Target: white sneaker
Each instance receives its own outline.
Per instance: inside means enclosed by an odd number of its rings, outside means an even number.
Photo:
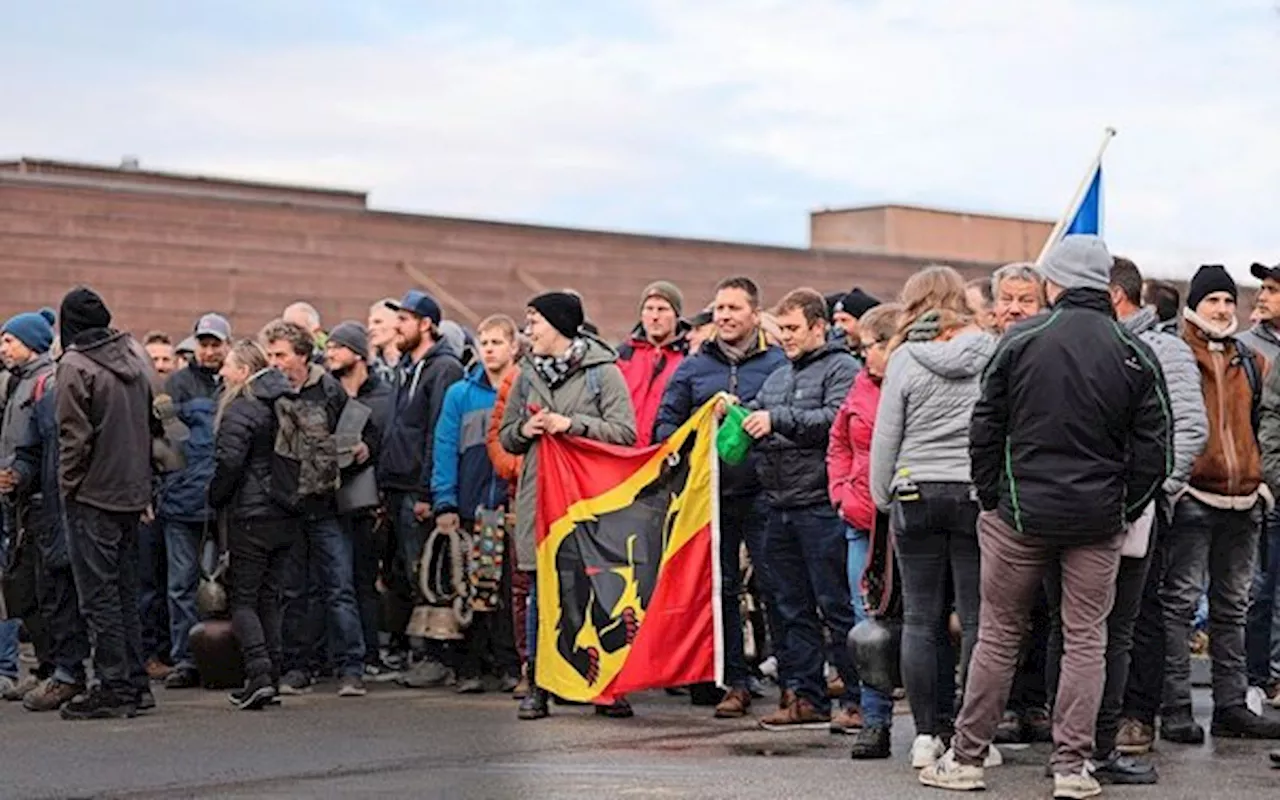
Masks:
[[[761,674],[776,681],[778,678],[778,662],[776,656],[770,656],[760,663],[758,667]]]
[[[1002,754],[995,745],[989,745],[988,752],[983,764],[984,768],[1002,767],[1004,763]]]
[[[1079,773],[1059,774],[1054,774],[1054,792],[1053,797],[1057,800],[1085,800],[1102,794],[1102,787],[1093,775],[1089,765],[1086,765]]]
[[[931,766],[946,752],[946,747],[939,737],[926,735],[918,735],[914,741],[911,751],[911,764],[914,769],[921,769]]]
[[[954,791],[973,791],[985,789],[984,768],[964,765],[957,761],[953,750],[948,750],[935,763],[926,767],[920,772],[919,779],[923,785]]]

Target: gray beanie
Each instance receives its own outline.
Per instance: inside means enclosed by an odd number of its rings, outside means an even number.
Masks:
[[[1113,259],[1102,239],[1095,235],[1075,234],[1066,236],[1051,249],[1044,261],[1037,267],[1045,279],[1067,290],[1077,288],[1095,289],[1106,292],[1109,288]]]
[[[328,337],[328,341],[346,348],[367,361],[369,357],[368,335],[365,327],[357,321],[344,321],[333,328]]]

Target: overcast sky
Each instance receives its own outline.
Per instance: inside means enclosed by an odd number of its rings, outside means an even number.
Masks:
[[[1185,276],[1201,261],[1224,261],[1240,276],[1252,261],[1280,262],[1280,16],[1274,0],[768,0],[230,0],[188,4],[162,0],[72,0],[54,3],[0,3],[0,153],[113,163],[136,154],[147,167],[367,189],[378,208],[805,246],[808,211],[818,207],[903,202],[1048,218],[1060,216],[1108,124],[1120,130],[1105,159],[1107,234],[1113,249],[1164,275]]]

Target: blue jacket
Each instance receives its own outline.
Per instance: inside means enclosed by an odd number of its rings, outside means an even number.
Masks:
[[[384,432],[378,468],[379,485],[384,491],[412,493],[424,502],[433,502],[431,484],[433,473],[433,432],[440,415],[447,389],[464,377],[464,369],[452,349],[445,341],[439,341],[415,364],[407,353],[402,363],[391,419]]]
[[[507,500],[507,483],[496,476],[486,451],[486,436],[497,393],[482,366],[476,365],[464,380],[451,385],[445,394],[443,406],[434,434],[434,457],[431,483],[436,513],[452,511],[467,519],[474,519],[477,507],[496,508]]]
[[[689,419],[696,410],[720,392],[727,392],[736,396],[744,403],[752,402],[771,373],[790,363],[780,348],[769,345],[761,333],[755,347],[739,364],[731,364],[715,338],[704,342],[698,353],[685,359],[677,369],[667,386],[656,418],[653,442],[663,441]],[[760,487],[756,473],[756,462],[760,456],[754,450],[744,464],[736,466],[721,463],[721,494],[727,497],[739,497],[758,494]]]
[[[39,508],[27,522],[28,528],[35,531],[45,565],[49,568],[65,568],[70,566],[62,510],[58,472],[59,458],[59,436],[56,409],[55,378],[50,374],[37,390],[32,414],[28,418],[25,431],[18,433],[13,467],[18,477],[17,495],[30,498],[38,494],[43,498]]]
[[[207,501],[207,492],[215,468],[214,427],[220,382],[216,374],[193,364],[169,377],[164,392],[170,397],[179,420],[190,430],[190,437],[183,445],[186,464],[184,469],[164,477],[161,482],[156,510],[156,517],[191,523],[201,523],[213,519],[213,512]]]

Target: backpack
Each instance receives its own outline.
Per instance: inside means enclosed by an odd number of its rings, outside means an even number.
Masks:
[[[1240,341],[1236,340],[1237,353],[1241,368],[1244,372],[1251,391],[1251,420],[1254,433],[1256,438],[1260,425],[1260,413],[1263,389],[1263,378],[1258,365],[1257,354],[1249,347]]]
[[[271,464],[271,492],[276,502],[287,511],[296,512],[301,510],[306,500],[334,493],[340,486],[337,443],[331,429],[325,406],[295,397],[278,397],[274,403],[277,428]]]

